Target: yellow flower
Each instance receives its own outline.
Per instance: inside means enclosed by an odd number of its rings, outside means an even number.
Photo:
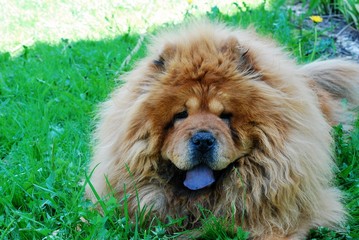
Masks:
[[[316,16],[310,16],[310,19],[315,23],[319,23],[323,21],[323,18],[319,16],[315,15]]]
[[[191,0],[187,0],[188,4],[192,4],[193,1]]]

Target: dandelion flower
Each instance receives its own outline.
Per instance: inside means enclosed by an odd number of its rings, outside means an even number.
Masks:
[[[324,19],[320,16],[316,16],[318,15],[314,16],[310,16],[310,19],[315,23],[321,23],[323,20]]]

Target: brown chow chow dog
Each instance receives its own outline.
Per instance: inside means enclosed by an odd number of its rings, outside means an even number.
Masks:
[[[250,232],[252,239],[303,239],[310,228],[318,226],[336,227],[345,220],[345,211],[341,203],[341,194],[332,184],[334,163],[332,153],[331,125],[347,121],[350,115],[340,102],[342,98],[348,99],[347,108],[358,105],[359,65],[344,60],[330,60],[299,67],[271,41],[259,36],[252,31],[230,28],[220,24],[201,22],[161,34],[153,39],[148,56],[139,62],[133,70],[122,78],[127,82],[115,91],[109,100],[102,105],[99,123],[95,134],[96,144],[90,169],[93,188],[87,187],[87,197],[96,202],[94,188],[100,197],[105,197],[112,191],[120,200],[127,194],[130,214],[134,215],[139,206],[148,206],[150,216],[156,216],[164,221],[169,217],[187,217],[183,227],[189,229],[198,227],[201,215],[200,206],[211,211],[215,215],[230,221],[234,218],[237,225]]]

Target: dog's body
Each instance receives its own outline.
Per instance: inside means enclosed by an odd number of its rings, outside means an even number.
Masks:
[[[340,60],[317,62],[300,68],[269,40],[260,37],[251,31],[226,28],[219,24],[199,23],[172,33],[163,34],[153,40],[149,55],[124,77],[126,84],[115,91],[112,96],[102,107],[99,124],[96,133],[96,146],[91,168],[92,174],[91,181],[98,194],[104,198],[112,187],[116,196],[121,200],[127,193],[130,213],[134,214],[138,206],[148,206],[152,214],[165,221],[166,217],[188,217],[183,228],[192,228],[199,225],[200,212],[199,205],[209,210],[215,215],[231,221],[249,231],[254,239],[302,239],[311,227],[322,226],[334,227],[345,220],[345,212],[341,203],[341,193],[332,185],[333,169],[331,125],[348,120],[343,118],[345,110],[339,101],[343,98],[349,99],[348,108],[358,105],[359,69],[357,64]],[[86,195],[96,203],[97,199],[88,186]]]

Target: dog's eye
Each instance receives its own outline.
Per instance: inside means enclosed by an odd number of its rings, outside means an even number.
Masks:
[[[185,111],[180,112],[174,115],[173,121],[175,122],[179,120],[182,120],[188,117],[188,113],[185,109]]]
[[[219,117],[224,121],[227,123],[229,123],[232,117],[232,114],[230,113],[221,113]]]
[[[158,60],[154,60],[153,63],[156,67],[160,68],[164,68],[164,60],[161,56]]]

